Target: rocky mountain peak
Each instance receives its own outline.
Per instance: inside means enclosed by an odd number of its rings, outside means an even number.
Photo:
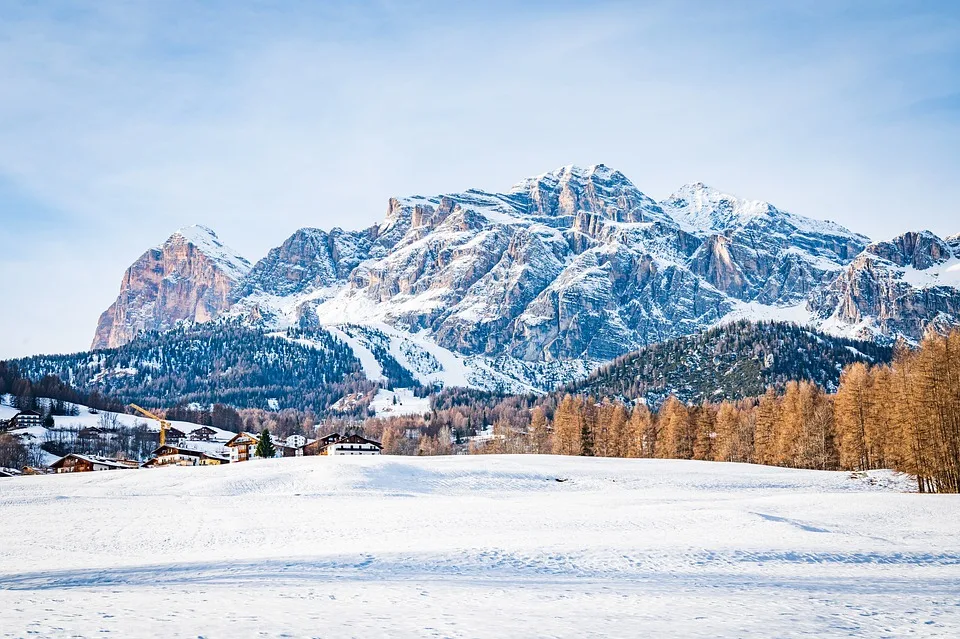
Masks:
[[[818,318],[823,318],[828,328],[850,335],[886,341],[897,335],[917,342],[930,327],[940,328],[946,325],[960,323],[960,248],[928,231],[904,233],[890,240],[869,244],[831,284],[811,299],[810,306]]]
[[[706,185],[701,182],[684,185],[660,204],[680,226],[689,232],[699,234],[724,233],[757,219],[788,215],[782,213],[768,202],[742,199]]]
[[[510,193],[515,196],[529,215],[555,218],[575,215],[584,212],[598,215],[617,222],[670,222],[669,218],[655,201],[643,193],[622,173],[600,163],[586,168],[570,165],[520,181],[511,188]]]
[[[866,251],[883,258],[899,266],[911,266],[916,269],[923,270],[953,257],[953,252],[949,244],[928,230],[918,232],[908,232],[900,235],[888,241],[874,243],[866,247]]]
[[[250,262],[236,251],[223,243],[212,229],[203,225],[191,225],[177,230],[158,248],[162,250],[180,245],[191,246],[211,260],[228,276],[236,280],[240,279],[250,271],[251,267]]]
[[[190,226],[176,231],[162,244],[145,252],[124,274],[118,298],[100,317],[92,345],[93,349],[112,348],[128,342],[141,332],[155,330],[167,330],[184,320],[203,322],[213,319],[231,306],[231,293],[251,268],[248,261],[223,243],[211,229],[203,226]]]

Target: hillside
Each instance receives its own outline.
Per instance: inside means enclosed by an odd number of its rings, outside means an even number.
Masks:
[[[358,384],[366,389],[374,388],[360,376],[360,364],[349,347],[326,333],[314,335],[308,345],[282,335],[268,335],[235,322],[186,325],[163,333],[146,333],[119,348],[69,355],[39,356],[12,361],[25,377],[39,379],[46,375],[56,375],[82,391],[94,390],[125,403],[132,401],[150,406],[168,406],[195,402],[207,406],[218,403],[267,409],[277,407],[322,410]]]
[[[388,627],[392,637],[631,636],[641,626],[653,636],[953,636],[960,632],[960,609],[951,605],[960,576],[959,503],[949,496],[921,496],[899,492],[911,484],[885,471],[851,474],[703,462],[518,456],[470,456],[433,458],[309,458],[257,461],[219,467],[136,470],[2,480],[0,499],[0,607],[5,621],[0,636],[141,636],[161,627],[165,636],[236,636],[241,622],[244,634],[267,636],[378,636]],[[71,521],[70,536],[64,536],[62,521]]]
[[[781,389],[788,380],[809,380],[833,392],[837,387],[843,367],[854,362],[885,363],[892,359],[892,348],[874,343],[835,337],[792,324],[738,321],[690,336],[666,341],[619,358],[600,368],[583,381],[569,385],[566,391],[630,399],[643,398],[656,406],[672,393],[685,402],[730,400],[762,395],[769,385]]]
[[[541,393],[557,390],[634,399],[642,397],[655,406],[671,393],[688,402],[715,401],[761,395],[769,385],[780,388],[790,379],[813,381],[829,390],[835,390],[843,366],[855,362],[880,363],[889,361],[893,350],[885,345],[836,337],[791,324],[738,321],[690,336],[668,340],[622,357],[591,371],[588,362],[525,363],[514,360],[481,361],[476,358],[461,358],[429,344],[407,340],[390,331],[358,326],[342,326],[332,331],[320,327],[267,335],[234,321],[223,320],[213,323],[192,325],[164,333],[148,333],[117,349],[61,356],[39,356],[11,362],[26,376],[35,379],[55,374],[82,391],[154,406],[221,403],[263,409],[292,408],[344,415],[366,416],[366,405],[377,387],[417,389],[422,395],[442,387],[479,387],[497,395]],[[363,402],[340,401],[359,394]],[[517,382],[519,378],[537,380],[537,384]]]

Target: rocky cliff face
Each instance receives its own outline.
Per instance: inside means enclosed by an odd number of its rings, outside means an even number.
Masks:
[[[411,331],[426,331],[443,347],[469,355],[508,355],[530,361],[573,358],[608,359],[647,344],[694,332],[719,321],[743,302],[780,306],[801,304],[807,294],[833,278],[869,241],[836,225],[785,213],[766,203],[742,201],[699,184],[686,187],[661,204],[639,191],[623,174],[602,165],[586,168],[568,167],[520,182],[505,194],[473,192],[392,200],[382,232],[402,233],[388,250],[360,264],[338,294],[316,305],[317,316],[323,323],[379,321]]]
[[[119,300],[102,317],[95,345],[120,344],[139,330],[169,327],[182,318],[200,322],[225,313],[266,328],[358,325],[388,327],[390,344],[369,347],[400,358],[403,350],[432,344],[459,357],[520,362],[602,361],[655,342],[689,334],[736,317],[795,320],[838,333],[860,335],[866,327],[874,338],[901,335],[916,339],[928,325],[957,321],[958,240],[911,233],[889,242],[869,244],[869,239],[838,225],[785,212],[768,203],[741,199],[698,183],[685,186],[660,203],[638,190],[622,173],[601,165],[587,168],[567,167],[522,181],[503,194],[475,190],[429,197],[391,198],[383,222],[362,231],[300,229],[247,272],[242,266],[223,270],[201,250],[194,257],[185,246],[165,246],[148,253],[129,270]]]
[[[129,342],[140,332],[173,328],[179,321],[206,322],[218,316],[232,306],[231,293],[251,267],[246,260],[221,243],[214,232],[204,227],[196,226],[177,231],[161,246],[148,250],[124,274],[119,297],[100,317],[91,349],[113,348]]]
[[[862,338],[885,340],[901,337],[917,342],[930,327],[937,329],[957,324],[960,317],[960,235],[943,240],[929,231],[906,233],[890,241],[871,244],[828,286],[812,295],[810,305],[816,317],[825,328]]]

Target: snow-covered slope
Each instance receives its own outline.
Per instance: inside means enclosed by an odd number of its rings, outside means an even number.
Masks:
[[[219,467],[119,471],[0,480],[0,605],[3,636],[163,636],[620,637],[643,633],[659,637],[883,636],[946,637],[960,634],[960,608],[954,605],[960,576],[959,502],[951,496],[902,494],[911,483],[881,470],[861,475],[706,462],[527,456],[464,456],[443,458],[323,457],[256,461]]]
[[[142,428],[154,433],[159,433],[159,422],[136,415],[92,410],[86,406],[78,404],[67,404],[75,409],[76,415],[55,415],[53,428],[37,426],[8,430],[29,452],[31,463],[48,466],[60,457],[42,449],[42,445],[49,440],[64,442],[73,441],[81,429],[98,427],[109,431],[121,428],[132,429]],[[222,454],[230,452],[222,445],[236,434],[235,433],[214,427],[208,427],[213,431],[209,441],[191,441],[187,446],[197,450]],[[7,395],[0,398],[0,420],[8,420],[20,411],[10,405],[13,396]],[[202,426],[195,423],[175,420],[170,422],[172,427],[187,435]],[[43,406],[47,406],[48,399],[39,398],[38,402]],[[177,440],[171,439],[170,443],[177,444]]]
[[[211,229],[202,225],[192,225],[178,230],[169,238],[165,244],[157,248],[161,250],[168,244],[186,243],[212,261],[214,265],[232,279],[238,281],[246,275],[251,269],[250,263],[236,251],[222,243],[215,232]]]

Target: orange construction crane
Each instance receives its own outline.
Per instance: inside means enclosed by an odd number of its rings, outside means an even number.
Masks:
[[[147,417],[157,420],[160,424],[159,445],[164,446],[165,445],[166,431],[171,427],[171,423],[167,420],[162,418],[151,412],[135,404],[131,403],[130,406],[137,411]]]

